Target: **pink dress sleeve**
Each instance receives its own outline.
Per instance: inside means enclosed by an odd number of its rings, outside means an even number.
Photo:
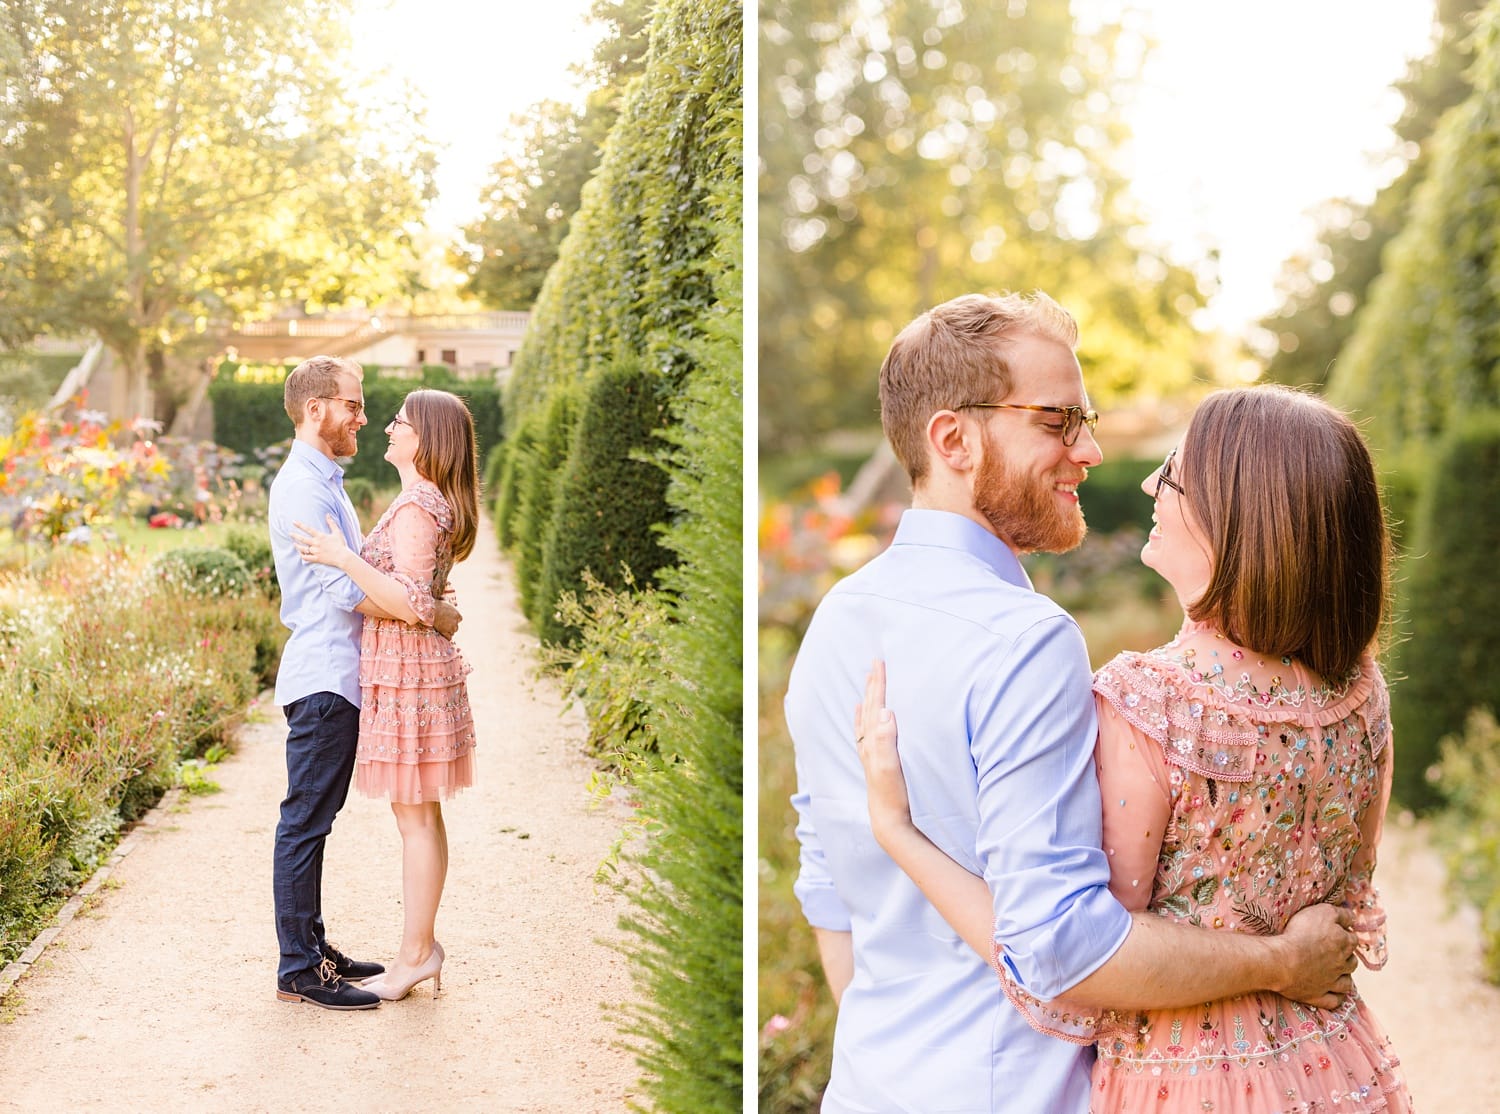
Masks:
[[[1390,742],[1389,696],[1381,677],[1376,683],[1361,714],[1365,721],[1381,780],[1379,793],[1360,819],[1361,844],[1351,863],[1342,903],[1352,911],[1357,942],[1356,953],[1369,970],[1378,970],[1386,964],[1388,957],[1385,929],[1386,915],[1373,879],[1377,850],[1392,789],[1393,767]]]
[[[1150,899],[1161,849],[1173,811],[1169,769],[1160,744],[1124,718],[1106,698],[1096,697],[1099,725],[1096,755],[1101,792],[1103,823],[1102,846],[1109,860],[1111,875],[1110,890],[1129,912],[1145,911]]]
[[[397,509],[388,524],[394,569],[390,575],[405,587],[408,600],[424,626],[432,626],[435,604],[432,588],[440,536],[439,526],[432,514],[414,502],[408,502]]]

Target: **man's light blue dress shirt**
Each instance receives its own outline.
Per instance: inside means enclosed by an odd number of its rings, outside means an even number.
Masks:
[[[303,562],[289,533],[295,521],[326,532],[326,515],[335,515],[347,544],[357,553],[363,540],[355,508],[343,488],[343,468],[300,440],[295,440],[269,491],[268,521],[275,565],[282,593],[281,622],[292,631],[280,663],[275,690],[276,703],[283,707],[314,692],[337,692],[357,708],[360,704],[358,673],[363,616],[354,610],[366,596],[346,575],[330,566]]]
[[[993,899],[995,935],[1018,982],[1039,997],[1054,997],[1094,971],[1116,951],[1129,931],[1130,917],[1108,892],[1109,870],[1101,845],[1101,806],[1093,759],[1096,723],[1086,646],[1074,620],[1033,588],[1011,549],[977,523],[954,513],[915,509],[906,511],[890,548],[834,587],[818,607],[792,671],[785,709],[796,752],[801,866],[796,892],[811,925],[853,933],[854,972],[837,1017],[832,1073],[822,1109],[827,1114],[878,1112],[1067,1114],[1087,1111],[1092,1049],[1039,1035],[1007,1000],[995,973],[964,943],[873,839],[851,718],[873,658],[884,658],[914,822],[949,856],[986,879]]]

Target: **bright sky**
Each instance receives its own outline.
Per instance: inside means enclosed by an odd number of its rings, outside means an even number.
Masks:
[[[540,0],[534,3],[488,0],[360,0],[353,27],[355,60],[363,68],[389,68],[395,76],[410,79],[424,95],[429,135],[447,148],[441,152],[437,181],[440,193],[433,210],[433,226],[455,228],[477,216],[478,194],[490,166],[515,148],[510,119],[541,99],[580,103],[583,91],[571,68],[588,60],[604,29],[586,19],[592,0]]]
[[[1237,334],[1279,304],[1274,285],[1283,260],[1313,241],[1315,231],[1303,213],[1324,199],[1346,195],[1367,201],[1392,175],[1382,158],[1395,144],[1391,129],[1403,102],[1389,85],[1405,74],[1407,59],[1429,53],[1433,0],[1259,0],[1252,4],[1188,0],[1086,0],[1091,5],[1117,12],[1128,4],[1142,13],[1141,28],[1159,43],[1144,72],[1144,87],[1130,119],[1136,135],[1133,186],[1158,232],[1182,252],[1200,256],[1211,246],[1220,248],[1220,292],[1209,305],[1209,321]]]
[[[1078,7],[1115,15],[1128,7],[1138,12],[1139,28],[1157,40],[1131,120],[1136,138],[1133,185],[1157,232],[1187,258],[1219,247],[1221,290],[1209,307],[1209,321],[1237,333],[1276,305],[1275,282],[1282,260],[1313,240],[1307,209],[1336,195],[1369,198],[1391,175],[1380,157],[1389,151],[1401,101],[1389,85],[1404,73],[1407,60],[1428,51],[1433,0],[1259,0],[1254,4],[1188,0],[1074,0]],[[429,133],[444,145],[434,225],[456,227],[476,215],[478,191],[490,165],[511,148],[510,118],[542,98],[578,102],[582,93],[570,67],[588,59],[603,30],[585,19],[591,0],[495,3],[491,0],[362,0],[355,25],[356,57],[366,66],[384,65],[415,82],[427,100]]]

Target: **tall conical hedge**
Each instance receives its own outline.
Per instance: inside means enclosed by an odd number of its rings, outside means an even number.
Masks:
[[[517,468],[521,471],[518,480],[517,510],[512,524],[518,593],[523,613],[538,626],[545,611],[541,604],[539,591],[559,469],[567,458],[576,419],[577,390],[563,388],[551,395],[531,450],[517,457]]]
[[[1485,707],[1500,713],[1500,582],[1494,577],[1500,540],[1500,412],[1492,411],[1460,422],[1434,447],[1428,481],[1417,504],[1415,537],[1401,595],[1401,626],[1408,635],[1393,654],[1392,717],[1396,761],[1394,793],[1407,806],[1424,811],[1440,803],[1425,773],[1438,758],[1441,738],[1463,731],[1470,710]]]
[[[651,457],[662,448],[654,435],[665,423],[666,409],[658,395],[663,379],[632,361],[605,370],[589,383],[566,463],[557,480],[542,556],[534,619],[545,642],[570,642],[575,634],[557,615],[555,604],[565,590],[582,595],[584,569],[606,587],[625,589],[629,574],[639,586],[648,586],[670,555],[661,548],[657,526],[667,520],[666,473]]]

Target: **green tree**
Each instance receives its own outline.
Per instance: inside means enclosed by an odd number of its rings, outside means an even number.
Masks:
[[[450,257],[468,275],[463,290],[490,307],[505,309],[528,308],[535,300],[579,206],[584,185],[598,167],[604,142],[619,114],[624,88],[644,67],[651,0],[595,0],[590,17],[610,28],[584,72],[595,84],[581,110],[555,101],[541,101],[513,119],[513,125],[525,135],[519,152],[494,164],[481,194],[479,218],[463,229],[465,244],[455,245]]]
[[[1462,414],[1500,405],[1500,386],[1492,372],[1500,358],[1500,258],[1493,231],[1500,220],[1500,3],[1489,4],[1474,31],[1473,93],[1443,116],[1432,139],[1430,171],[1415,191],[1406,223],[1385,249],[1383,268],[1327,386],[1330,400],[1358,414],[1373,447],[1390,453],[1428,442]]]
[[[740,193],[722,187],[742,174],[741,6],[731,0],[678,0],[661,4],[655,11],[644,72],[631,86],[597,172],[585,188],[581,206],[540,293],[505,397],[507,421],[519,421],[561,384],[582,380],[621,358],[634,355],[675,384],[692,371],[689,349],[703,311],[715,302],[714,281],[725,265],[716,222],[739,222]]]
[[[185,6],[163,0],[16,0],[0,13],[5,39],[21,45],[21,67],[8,75],[0,105],[0,253],[0,338],[14,344],[39,333],[95,332],[124,368],[132,411],[147,414],[148,389],[155,393],[159,416],[170,419],[182,401],[205,384],[213,328],[270,303],[299,301],[312,309],[383,297],[400,289],[410,265],[406,230],[429,195],[433,156],[417,131],[420,122],[399,103],[359,108],[346,64],[348,0],[237,0],[229,4]]]
[[[1081,25],[1065,4],[935,5],[925,0],[892,0],[876,5],[850,0],[771,0],[762,7],[760,73],[760,432],[763,448],[789,448],[832,428],[875,423],[876,371],[895,332],[927,307],[970,290],[1045,289],[1075,312],[1082,330],[1081,358],[1092,392],[1104,403],[1127,391],[1172,391],[1206,371],[1201,342],[1187,319],[1204,302],[1199,276],[1170,263],[1146,234],[1116,162],[1127,135],[1119,109],[1126,91],[1119,76],[1141,44],[1114,27]]]
[[[1469,95],[1471,88],[1466,72],[1473,59],[1470,31],[1475,14],[1484,6],[1482,0],[1438,0],[1434,20],[1434,49],[1428,56],[1410,62],[1406,77],[1395,85],[1405,99],[1403,113],[1394,128],[1397,142],[1393,156],[1406,161],[1403,170],[1367,204],[1339,198],[1319,205],[1313,215],[1320,230],[1313,246],[1284,262],[1278,285],[1282,301],[1276,312],[1260,321],[1274,349],[1265,373],[1270,381],[1323,388],[1355,326],[1357,311],[1367,303],[1371,281],[1380,273],[1382,251],[1408,220],[1414,190],[1427,175],[1431,160],[1432,138],[1442,114]]]
[[[1427,770],[1438,758],[1441,739],[1461,733],[1472,709],[1500,710],[1500,673],[1493,664],[1500,656],[1500,593],[1492,574],[1496,551],[1500,551],[1500,519],[1493,511],[1500,503],[1500,412],[1493,411],[1455,423],[1434,449],[1428,481],[1418,502],[1415,551],[1420,557],[1407,563],[1401,611],[1409,636],[1396,647],[1391,705],[1396,760],[1394,794],[1409,807],[1426,810],[1440,802],[1440,793],[1427,779]]]

